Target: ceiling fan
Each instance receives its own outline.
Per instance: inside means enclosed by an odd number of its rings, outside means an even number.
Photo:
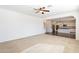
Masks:
[[[38,8],[37,9],[35,8],[33,9],[37,12],[34,13],[40,13],[41,12],[43,14],[47,13],[45,12],[50,12],[50,10],[49,10],[45,7],[42,7]],[[51,6],[46,6],[49,7]]]

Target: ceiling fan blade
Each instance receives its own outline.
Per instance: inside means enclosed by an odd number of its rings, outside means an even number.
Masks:
[[[35,9],[33,10],[39,10],[37,9],[33,8]]]
[[[39,13],[41,11],[37,11],[34,13]]]
[[[53,6],[51,5],[46,6],[49,8]]]
[[[51,12],[48,10],[41,10],[45,12]]]

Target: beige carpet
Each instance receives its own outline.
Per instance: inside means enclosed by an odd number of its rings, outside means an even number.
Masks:
[[[23,52],[30,53],[51,53],[49,52],[54,53],[60,53],[64,52],[64,46],[62,45],[58,45],[46,44],[38,44],[34,45],[31,47],[21,52],[25,53]]]

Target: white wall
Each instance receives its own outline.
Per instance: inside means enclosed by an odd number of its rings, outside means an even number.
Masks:
[[[58,14],[56,14],[52,16],[45,18],[46,19],[50,19],[62,17],[70,16],[74,16],[76,19],[76,40],[79,40],[79,12],[77,11],[73,11],[64,13]]]
[[[39,34],[44,33],[43,23],[41,18],[34,17],[32,16],[26,15],[12,11],[3,9],[0,9],[0,42],[8,41],[11,40],[20,38],[25,37],[26,37]]]
[[[79,11],[77,11],[77,15],[76,19],[77,17],[76,24],[76,39],[79,40]]]

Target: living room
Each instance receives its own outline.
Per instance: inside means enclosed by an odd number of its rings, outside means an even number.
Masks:
[[[24,53],[28,53],[29,52],[29,53],[35,53],[36,52],[36,53],[44,53],[47,52],[47,53],[64,53],[66,52],[69,53],[69,52],[74,52],[75,53],[75,52],[79,52],[79,48],[78,48],[79,41],[78,40],[79,40],[79,33],[78,32],[79,31],[79,23],[78,22],[79,20],[78,19],[79,19],[78,15],[79,15],[79,11],[78,11],[78,5],[62,6],[62,5],[56,5],[55,7],[54,5],[0,5],[0,23],[1,25],[0,25],[1,29],[0,29],[0,35],[2,36],[0,37],[0,52],[2,52],[3,53],[4,52],[4,53],[16,53],[16,52],[22,53],[23,51]],[[56,30],[57,32],[54,33],[54,27],[53,27],[50,25],[48,26],[48,24],[47,25],[48,27],[52,27],[53,28],[53,34],[46,34],[47,31],[48,31],[52,33],[52,29],[49,28],[48,30],[47,27],[45,27],[46,25],[45,26],[47,20],[52,20],[52,25],[54,21],[54,24],[59,25],[60,27]],[[60,33],[58,35],[56,33],[58,33],[58,32],[63,32],[64,31],[66,34],[62,34],[61,36]],[[59,24],[63,23],[62,26],[64,26],[64,27],[61,27]],[[74,31],[72,31],[73,33],[70,33],[72,29],[73,30],[74,29]],[[58,21],[61,20],[61,19],[64,20],[64,21]],[[68,21],[65,21],[65,20],[68,20]],[[53,34],[55,34],[54,36]],[[63,37],[62,35],[64,35]],[[68,26],[71,25],[71,26]],[[71,21],[71,20],[73,20]],[[65,28],[63,29],[63,28]],[[64,36],[66,36],[64,37]],[[63,9],[62,9],[63,8]],[[55,20],[55,21],[54,20]],[[57,21],[56,20],[57,20]],[[48,22],[47,22],[48,23]],[[60,23],[59,23],[60,22]],[[73,24],[73,25],[72,24]],[[62,30],[61,30],[62,29]],[[70,36],[69,35],[70,35]],[[69,37],[68,36],[69,36]],[[75,48],[76,47],[76,48]],[[37,49],[36,49],[37,48]]]

